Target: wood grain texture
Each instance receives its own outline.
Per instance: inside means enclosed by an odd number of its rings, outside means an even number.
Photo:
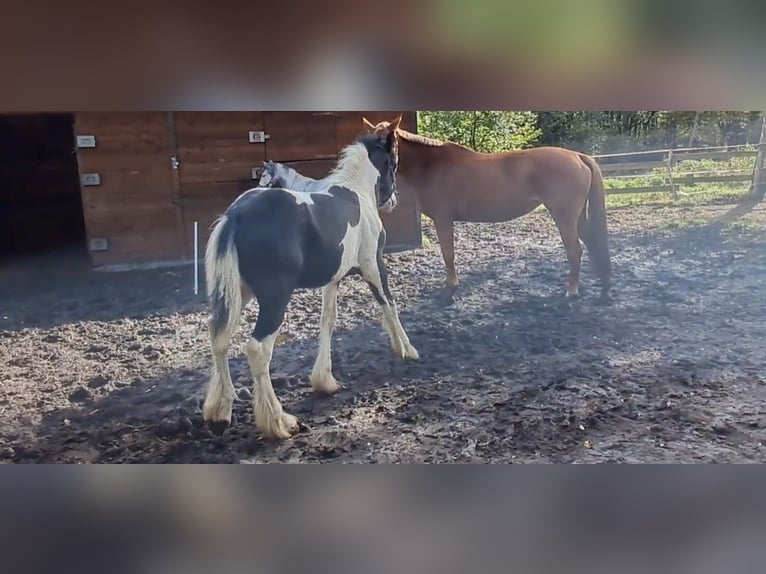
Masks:
[[[91,253],[94,265],[151,262],[192,257],[192,222],[199,222],[202,251],[209,234],[209,227],[239,194],[257,184],[251,173],[268,159],[287,163],[305,175],[316,178],[325,177],[335,164],[338,152],[361,132],[363,114],[372,120],[393,118],[399,112],[338,112],[329,114],[310,112],[250,112],[104,112],[86,112],[76,114],[75,130],[78,134],[96,136],[96,148],[82,148],[77,151],[80,173],[99,173],[102,185],[82,188],[81,196],[89,238],[106,238],[110,244],[109,251]],[[396,212],[384,218],[390,245],[420,245],[420,220],[416,205],[403,195]],[[248,133],[263,130],[270,136],[265,144],[249,143]],[[174,170],[171,163],[173,157],[178,159],[178,171]]]

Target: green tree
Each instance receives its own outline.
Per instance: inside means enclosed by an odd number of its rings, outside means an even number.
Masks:
[[[550,145],[566,147],[589,153],[609,153],[680,147],[693,146],[714,146],[755,143],[759,133],[759,112],[629,111],[597,111],[593,112],[541,112],[537,114],[537,126],[541,133],[538,145]]]
[[[419,111],[418,116],[418,132],[423,135],[464,145],[474,150],[484,152],[499,152],[530,147],[536,144],[541,132],[537,125],[537,116],[535,112],[493,111]]]

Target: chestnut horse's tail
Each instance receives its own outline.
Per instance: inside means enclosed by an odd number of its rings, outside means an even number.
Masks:
[[[592,176],[591,183],[586,203],[580,218],[579,235],[585,243],[600,279],[603,292],[608,291],[611,285],[611,277],[612,269],[609,245],[603,176],[599,166],[593,158],[585,154],[579,154],[581,161],[590,169]]]

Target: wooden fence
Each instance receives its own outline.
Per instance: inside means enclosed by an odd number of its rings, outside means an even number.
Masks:
[[[754,182],[757,149],[764,144],[757,145],[697,148],[681,148],[612,154],[594,155],[602,170],[605,180],[607,194],[625,194],[666,192],[677,198],[682,195],[691,195],[683,189],[701,183],[737,183]],[[725,165],[720,169],[709,169],[701,171],[687,171],[677,169],[685,162],[691,160],[712,160],[723,163],[739,157],[753,157],[752,163],[748,168],[732,169]],[[622,180],[630,181],[629,185],[617,187],[610,187],[610,182]],[[663,183],[656,183],[659,178]]]

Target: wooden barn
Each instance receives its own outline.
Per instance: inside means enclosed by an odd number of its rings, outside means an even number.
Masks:
[[[264,160],[283,162],[312,177],[323,177],[334,164],[340,149],[352,141],[362,128],[362,115],[375,122],[395,116],[396,112],[80,112],[70,113],[0,115],[0,259],[16,258],[36,252],[69,248],[87,255],[94,269],[109,269],[190,261],[193,257],[193,222],[199,223],[200,253],[204,250],[210,224],[238,194],[256,184]],[[421,246],[420,214],[413,199],[402,193],[396,211],[385,217],[389,251],[405,250]],[[403,127],[416,131],[416,112],[404,112]]]

